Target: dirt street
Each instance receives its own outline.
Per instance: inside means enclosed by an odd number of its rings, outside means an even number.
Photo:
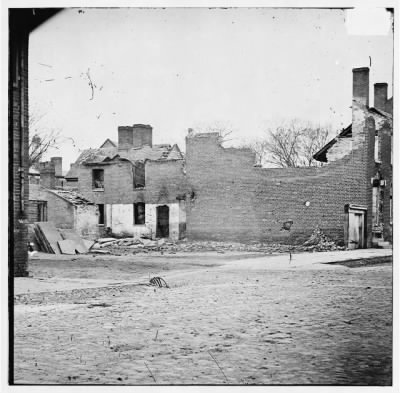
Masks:
[[[15,298],[15,382],[34,384],[302,384],[391,385],[392,335],[392,264],[353,268],[337,265],[268,264],[268,257],[258,258],[250,254],[237,253],[219,254],[206,254],[130,257],[89,256],[61,257],[48,256],[30,261],[32,276],[55,280],[98,280],[99,284],[111,279],[114,285],[86,288],[82,285],[70,290],[18,294]],[[156,288],[146,285],[150,276],[163,276],[171,288]]]

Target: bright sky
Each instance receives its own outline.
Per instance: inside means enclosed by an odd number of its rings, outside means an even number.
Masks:
[[[285,119],[299,118],[330,125],[339,130],[349,124],[351,119],[352,68],[371,65],[370,83],[388,82],[391,96],[393,39],[389,13],[382,9],[359,12],[330,9],[279,9],[267,8],[209,9],[205,8],[129,9],[93,9],[69,9],[61,12],[33,32],[30,39],[30,104],[34,112],[44,115],[40,123],[45,129],[59,129],[63,135],[75,139],[76,147],[66,140],[58,151],[51,151],[49,156],[63,156],[66,171],[82,149],[99,146],[107,138],[117,141],[117,126],[141,123],[153,125],[153,143],[177,143],[184,150],[184,138],[189,127],[225,124],[234,128],[237,143],[262,136],[269,124]],[[89,70],[90,79],[96,86],[93,96],[85,73]]]

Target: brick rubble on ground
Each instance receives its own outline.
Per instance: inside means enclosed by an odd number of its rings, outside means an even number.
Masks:
[[[152,240],[134,237],[121,239],[111,238],[98,239],[96,243],[91,247],[91,252],[96,252],[116,254],[130,254],[155,252],[168,253],[202,252],[213,251],[222,253],[225,252],[236,252],[240,251],[249,252],[274,253],[302,252],[307,251],[325,251],[344,250],[346,247],[339,246],[333,241],[328,238],[319,228],[316,228],[310,237],[304,244],[300,245],[276,244],[256,242],[248,244],[233,242],[201,241],[188,241],[185,239],[174,242],[164,239]]]

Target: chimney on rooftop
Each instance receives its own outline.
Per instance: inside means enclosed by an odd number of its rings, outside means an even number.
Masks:
[[[40,185],[46,188],[50,189],[54,189],[55,187],[55,167],[54,162],[50,161],[51,162],[43,162],[39,163],[40,177]]]
[[[62,176],[62,157],[53,157],[50,159],[53,164],[54,162],[55,170],[55,176]]]
[[[362,105],[369,106],[369,67],[364,67],[362,68],[357,68],[353,69],[353,100]]]
[[[387,102],[387,98],[388,84],[386,83],[375,83],[374,86],[374,108],[378,109],[379,110],[386,111]]]
[[[149,125],[137,124],[132,125],[134,126],[122,126],[118,127],[118,149],[121,150],[133,148],[139,148],[145,145],[152,147],[152,127]]]

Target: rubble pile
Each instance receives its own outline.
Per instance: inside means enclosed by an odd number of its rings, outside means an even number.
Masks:
[[[102,253],[107,253],[120,255],[125,254],[160,252],[164,254],[208,252],[215,252],[219,253],[232,252],[254,252],[267,254],[312,251],[342,250],[345,247],[340,247],[329,240],[320,230],[313,232],[309,240],[302,245],[273,244],[269,243],[254,242],[250,244],[246,244],[234,242],[200,241],[188,241],[185,239],[174,242],[166,239],[151,240],[137,237],[118,239],[110,237],[98,239],[91,248],[89,252]]]
[[[346,247],[339,246],[333,241],[327,237],[319,227],[317,226],[307,241],[303,243],[303,251],[325,251],[344,250]]]

